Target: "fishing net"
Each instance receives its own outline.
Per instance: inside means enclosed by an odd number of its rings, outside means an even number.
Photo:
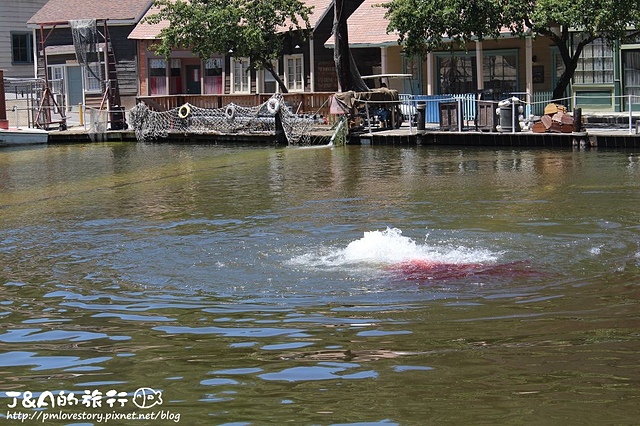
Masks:
[[[91,108],[89,115],[89,126],[88,133],[89,137],[92,142],[99,142],[107,140],[106,136],[107,132],[106,130],[107,126],[107,111],[95,109]]]
[[[87,72],[100,82],[101,80],[100,76],[96,74],[96,69],[99,74],[100,67],[92,67],[90,64],[99,63],[98,48],[98,33],[95,19],[82,19],[69,21],[72,33],[74,47],[78,63],[84,67]]]
[[[301,145],[310,144],[311,138],[311,132],[317,122],[317,118],[293,113],[284,101],[282,95],[276,94],[258,106],[246,107],[231,103],[221,108],[202,108],[188,103],[164,112],[153,111],[143,102],[137,104],[129,113],[129,122],[134,130],[138,140],[144,141],[168,137],[171,133],[202,134],[258,134],[273,135],[276,131],[276,114],[280,114],[283,129],[289,145]]]

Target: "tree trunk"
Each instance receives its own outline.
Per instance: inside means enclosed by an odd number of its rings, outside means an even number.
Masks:
[[[280,88],[280,92],[283,93],[288,93],[288,89],[285,84],[284,82],[277,73],[273,67],[271,62],[270,61],[262,60],[263,68],[267,70],[273,76],[277,83]]]
[[[582,48],[580,46],[580,52],[574,53],[572,57],[567,44],[567,39],[563,37],[559,41],[555,39],[559,52],[564,64],[565,68],[557,83],[552,96],[554,100],[560,100],[566,96],[566,90],[570,83],[573,77]]]
[[[369,91],[360,74],[351,53],[348,40],[347,14],[344,11],[344,0],[334,0],[334,20],[333,24],[334,44],[334,58],[339,86],[339,90],[344,91],[354,90],[355,91]]]
[[[570,82],[574,72],[575,68],[570,73],[567,68],[559,79],[553,91],[552,98],[555,100],[560,100],[566,97],[566,90]]]
[[[573,54],[569,49],[569,32],[567,28],[564,28],[561,36],[550,33],[544,34],[548,37],[555,43],[562,58],[565,68],[565,69],[555,87],[552,95],[554,100],[560,100],[566,96],[566,90],[572,79],[577,68],[578,62],[584,47],[595,40],[596,36],[592,35],[580,41],[577,45],[573,46]]]

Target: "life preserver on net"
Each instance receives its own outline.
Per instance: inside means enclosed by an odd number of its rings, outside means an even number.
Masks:
[[[274,115],[277,114],[280,108],[280,102],[278,99],[271,97],[267,102],[267,109],[269,113]]]
[[[178,116],[182,119],[186,119],[191,113],[191,109],[189,105],[187,104],[185,104],[181,106],[178,111]]]
[[[235,118],[236,110],[235,106],[233,105],[228,105],[225,110],[225,116],[228,120],[232,120]]]

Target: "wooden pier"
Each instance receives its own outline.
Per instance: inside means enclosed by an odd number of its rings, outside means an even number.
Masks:
[[[402,126],[401,128],[368,132],[353,132],[349,135],[348,144],[392,145],[430,145],[484,147],[535,147],[558,148],[582,147],[625,148],[640,148],[640,134],[636,133],[631,134],[627,129],[588,129],[579,133],[544,133],[522,132],[509,133],[474,131],[442,131],[434,129],[418,130],[414,127]],[[160,143],[242,143],[270,145],[279,145],[276,136],[269,134],[188,134],[177,132],[171,134],[166,138],[149,141]],[[93,135],[81,127],[49,131],[49,144],[104,142],[137,142],[135,132],[131,130],[110,130],[103,134]],[[315,130],[312,135],[313,143],[318,145],[328,143],[332,133],[328,125]]]
[[[350,134],[349,144],[396,145],[436,145],[482,147],[532,147],[565,148],[573,147],[640,148],[640,133],[629,134],[628,130],[606,129],[591,130],[587,129],[583,132],[565,133],[541,133],[525,132],[503,133],[499,132],[465,131],[420,130],[403,127],[399,129],[357,133]]]

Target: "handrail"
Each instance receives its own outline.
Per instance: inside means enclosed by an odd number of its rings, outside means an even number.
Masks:
[[[167,110],[178,107],[186,103],[204,108],[221,108],[222,106],[233,102],[238,105],[251,106],[266,102],[273,94],[207,94],[193,95],[185,94],[136,96],[137,102],[145,101],[150,108],[155,109],[161,107]],[[291,92],[282,94],[285,102],[290,104],[293,110],[303,114],[313,114],[327,116],[331,113],[328,100],[336,92]]]

